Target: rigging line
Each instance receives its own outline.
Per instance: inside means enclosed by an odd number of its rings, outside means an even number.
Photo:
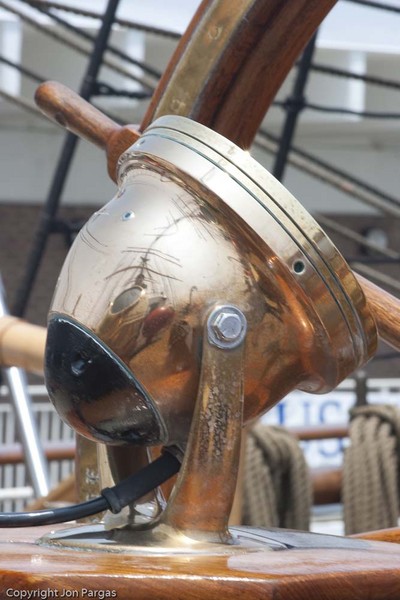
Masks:
[[[389,203],[398,209],[400,209],[400,203],[399,199],[376,187],[357,178],[349,173],[330,164],[296,146],[292,146],[291,149],[296,156],[303,158],[315,165],[319,166],[326,171],[343,179],[343,187],[342,191],[346,191],[346,189],[353,190],[354,186],[370,193],[371,195],[376,196],[379,201],[384,200],[385,204]],[[262,129],[260,129],[258,133],[262,137],[279,144],[278,138],[270,133]]]
[[[97,84],[99,88],[99,96],[111,95],[139,99],[143,96],[143,98],[147,98],[150,96],[145,92],[130,92],[123,90],[117,90],[102,81],[98,81]],[[4,56],[0,55],[0,62],[1,62],[15,69],[27,77],[38,83],[41,83],[47,79],[21,65],[12,61]],[[99,108],[105,115],[120,125],[126,125],[127,123],[119,117],[111,114],[103,108]],[[15,99],[17,96],[10,96],[11,99]],[[31,105],[33,111],[35,108],[34,104]],[[90,102],[96,107],[96,103]],[[106,88],[108,92],[103,92]],[[47,121],[50,123],[53,121]]]
[[[33,0],[19,0],[28,5],[48,16],[63,27],[93,44],[95,39],[94,37],[83,30],[73,25],[69,22],[55,14],[43,6],[39,5]],[[132,57],[118,48],[108,43],[107,51],[123,60],[128,62],[133,65],[142,69],[146,73],[152,76],[157,80],[161,77],[162,73],[147,64]],[[152,86],[150,82],[148,86]]]
[[[46,78],[40,76],[32,71],[26,68],[21,65],[14,62],[0,54],[0,62],[6,64],[6,65],[16,69],[18,71],[23,75],[29,78],[38,83],[42,83]]]
[[[373,360],[385,360],[398,359],[399,357],[399,353],[397,352],[393,352],[395,353],[388,353],[376,355],[373,358]]]
[[[359,111],[345,108],[341,107],[333,107],[316,104],[305,102],[304,108],[321,112],[352,115],[360,117],[376,119],[400,119],[400,113],[381,112],[367,111]]]
[[[1,90],[0,91],[0,97],[4,98],[8,102],[12,103],[29,112],[44,119],[48,123],[54,125],[59,128],[60,126],[48,119],[48,117],[41,112],[34,104],[24,99],[24,98],[15,96]],[[105,115],[116,122],[121,125],[126,125],[127,123],[116,116],[99,108]],[[96,108],[97,108],[96,104],[92,103]]]
[[[364,81],[365,83],[390,88],[396,90],[400,90],[400,81],[391,80],[375,76],[362,74],[319,63],[314,63],[310,66],[312,70],[322,74],[330,75]]]
[[[378,265],[382,264],[389,265],[394,265],[399,266],[399,259],[394,259],[383,257],[382,258],[369,256],[368,257],[354,256],[349,256],[346,252],[345,258],[348,263],[359,262],[363,264]]]
[[[315,53],[317,35],[317,31],[309,41],[298,63],[297,71],[292,89],[291,94],[287,100],[286,110],[286,114],[282,128],[279,147],[276,154],[272,170],[273,175],[281,182],[284,177],[288,153],[292,144],[300,115],[301,111],[303,110],[304,96],[309,77],[311,64]]]
[[[378,119],[400,119],[400,113],[389,113],[366,111],[358,111],[341,107],[326,106],[308,102],[304,99],[294,103],[290,98],[281,102],[277,100],[273,102],[274,106],[282,108],[286,110],[292,110],[297,105],[301,110],[306,109],[335,114],[346,114],[359,117]]]
[[[106,83],[101,81],[97,81],[95,91],[93,95],[96,96],[96,95],[104,97],[105,96],[124,97],[136,99],[147,99],[151,97],[151,93],[143,90],[131,91],[122,89],[118,89]]]
[[[346,1],[350,2],[368,7],[375,8],[392,12],[399,14],[400,14],[400,8],[390,4],[388,4],[377,2],[370,0],[348,0]]]
[[[14,7],[9,6],[6,2],[0,0],[0,7],[9,12],[16,15],[24,22],[51,38],[85,56],[89,58],[91,54],[90,50],[72,41],[67,37],[42,25],[22,11]],[[128,70],[120,66],[116,63],[107,59],[103,59],[103,65],[122,75],[139,83],[144,87],[152,92],[155,90],[151,88],[143,82],[142,78],[135,75]]]
[[[400,253],[389,248],[384,248],[372,242],[357,232],[344,225],[338,223],[330,218],[319,213],[314,215],[317,221],[326,228],[327,228],[369,249],[379,253],[386,258],[397,261],[400,261]]]
[[[28,258],[28,262],[14,301],[14,314],[21,316],[24,312],[29,301],[32,290],[50,234],[52,219],[56,215],[75,152],[78,140],[71,132],[64,136],[63,143],[58,156],[57,164],[40,217],[39,222],[32,244],[32,249]],[[118,8],[119,0],[108,0],[92,51],[83,74],[79,92],[84,100],[90,100],[94,89],[94,85],[96,81],[103,63],[103,56],[111,33],[115,15]]]
[[[20,97],[17,97],[0,90],[0,97],[11,103],[16,105],[21,108],[33,114],[38,117],[40,117],[47,120],[47,118],[36,108],[34,104]]]
[[[296,148],[292,147],[288,159],[289,163],[296,168],[301,170],[346,194],[350,195],[360,201],[396,218],[400,218],[400,204],[392,204],[380,197],[366,190],[362,184],[357,183],[348,177],[346,173],[338,170],[327,163],[325,163],[308,154],[304,153]],[[277,139],[266,132],[260,130],[258,134],[266,137],[257,137],[255,144],[266,151],[274,154],[277,150]]]
[[[400,284],[397,280],[390,276],[374,269],[364,264],[358,262],[354,262],[351,264],[351,268],[359,273],[364,275],[368,277],[369,279],[373,279],[378,282],[384,285],[390,286],[394,290],[400,293]]]
[[[135,29],[147,33],[169,38],[175,40],[179,40],[182,34],[168,30],[136,22],[116,17],[115,23],[126,28]],[[94,19],[100,19],[103,17],[100,13],[81,8],[77,8],[63,3],[47,1],[48,0],[30,0],[37,5],[45,6],[49,8],[71,13],[81,16]]]

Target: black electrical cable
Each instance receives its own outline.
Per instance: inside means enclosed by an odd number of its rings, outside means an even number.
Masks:
[[[148,493],[178,472],[180,467],[180,462],[174,454],[166,450],[159,458],[113,487],[102,490],[101,496],[79,504],[61,508],[29,512],[0,513],[0,528],[11,528],[50,525],[84,518],[110,509],[114,514],[119,512],[126,506],[142,497]]]

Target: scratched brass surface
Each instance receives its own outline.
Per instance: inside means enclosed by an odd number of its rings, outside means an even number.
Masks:
[[[226,139],[202,126],[182,117],[164,117],[151,126],[147,132],[121,159],[119,190],[112,201],[93,215],[76,239],[62,271],[53,300],[52,312],[69,316],[93,333],[128,367],[142,387],[160,422],[160,444],[186,440],[199,382],[201,347],[205,315],[213,306],[228,302],[242,310],[248,321],[244,373],[245,395],[245,421],[258,416],[295,388],[317,393],[328,391],[371,356],[376,346],[376,330],[361,288],[342,257],[321,229],[290,193],[248,155]],[[118,425],[134,407],[132,400],[116,394],[115,401],[98,407],[94,404],[71,418],[71,407],[61,412],[83,433],[95,437],[96,428],[106,419]]]
[[[166,508],[161,518],[161,523],[193,540],[215,543],[232,544],[233,540],[228,528],[228,522],[232,507],[239,467],[243,410],[243,372],[245,348],[243,343],[231,350],[221,349],[209,341],[205,332],[203,344],[200,382],[188,442],[179,474]]]

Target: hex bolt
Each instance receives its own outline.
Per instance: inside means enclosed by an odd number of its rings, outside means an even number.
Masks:
[[[216,308],[209,317],[208,322],[208,336],[210,342],[220,348],[227,349],[237,347],[243,340],[246,334],[247,324],[245,316],[239,309],[234,306],[229,305],[225,305]]]
[[[220,340],[225,341],[232,341],[236,340],[239,336],[243,327],[243,325],[238,315],[223,312],[218,315],[213,324],[212,327],[216,335]]]

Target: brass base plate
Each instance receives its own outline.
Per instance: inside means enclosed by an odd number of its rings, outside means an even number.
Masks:
[[[325,548],[365,550],[369,544],[362,540],[297,531],[273,529],[266,530],[254,527],[234,527],[230,529],[231,539],[229,543],[213,542],[193,539],[162,524],[150,529],[141,529],[124,528],[107,530],[101,523],[94,525],[83,525],[63,530],[52,532],[40,538],[37,543],[45,546],[76,550],[94,550],[102,552],[121,553],[139,555],[227,555],[246,552],[271,551],[281,551],[291,549],[321,549]]]

